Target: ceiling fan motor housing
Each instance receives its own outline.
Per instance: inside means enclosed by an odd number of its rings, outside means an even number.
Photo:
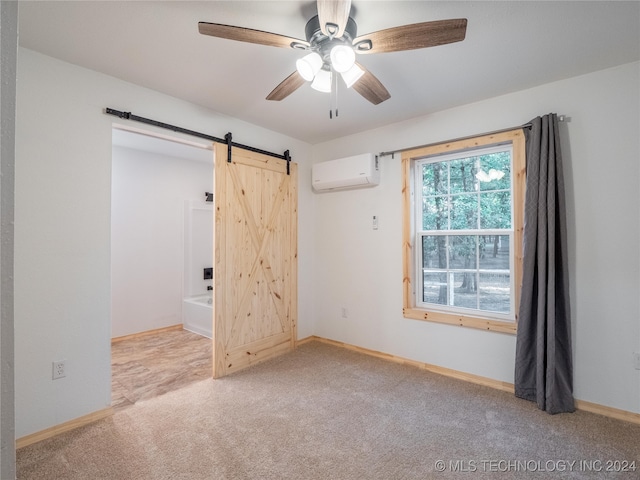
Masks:
[[[342,44],[350,46],[351,48],[353,40],[357,34],[357,26],[355,21],[349,17],[342,36],[338,38],[334,37],[330,37],[322,33],[319,21],[319,17],[316,15],[309,20],[305,27],[305,32],[306,38],[311,46],[310,50],[317,52],[323,59],[325,63],[329,62],[330,51],[335,45]]]

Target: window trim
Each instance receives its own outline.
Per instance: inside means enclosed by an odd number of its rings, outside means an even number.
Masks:
[[[403,317],[412,319],[435,322],[506,333],[515,334],[518,320],[518,311],[522,281],[522,267],[523,253],[522,244],[524,225],[524,203],[526,183],[525,142],[523,129],[518,129],[421,147],[402,152],[403,233]],[[429,156],[448,154],[492,146],[511,143],[513,151],[512,159],[513,191],[514,265],[514,296],[515,322],[441,311],[416,306],[416,256],[414,251],[415,233],[415,218],[413,205],[414,191],[413,167],[416,160]]]

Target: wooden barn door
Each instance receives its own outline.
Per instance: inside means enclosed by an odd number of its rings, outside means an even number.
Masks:
[[[215,258],[213,376],[218,378],[274,356],[291,350],[295,347],[297,311],[297,165],[291,163],[289,176],[284,160],[238,148],[232,147],[232,163],[227,162],[227,144],[215,144],[215,225],[214,242]]]

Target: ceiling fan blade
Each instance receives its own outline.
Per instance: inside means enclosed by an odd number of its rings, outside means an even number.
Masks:
[[[342,37],[346,25],[349,18],[351,6],[351,0],[317,0],[318,17],[322,33],[327,36],[333,38],[338,38]]]
[[[198,22],[199,33],[216,37],[244,42],[277,47],[306,49],[310,46],[308,42],[298,39],[268,32],[241,27],[204,22]]]
[[[265,99],[270,100],[278,101],[282,100],[288,96],[296,90],[306,82],[299,73],[296,71],[290,75],[276,87],[273,90]]]
[[[351,87],[357,92],[373,104],[376,105],[390,98],[390,94],[381,82],[373,74],[360,64],[357,65],[364,70],[365,74]]]
[[[354,39],[353,44],[357,53],[379,53],[400,51],[424,48],[452,43],[464,40],[466,33],[467,19],[457,19],[443,20],[411,24],[387,29],[360,36]]]

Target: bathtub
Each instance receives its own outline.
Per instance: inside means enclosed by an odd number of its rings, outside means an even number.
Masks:
[[[205,294],[191,297],[184,298],[183,303],[183,328],[190,331],[207,337],[212,339],[213,315],[212,294]]]

